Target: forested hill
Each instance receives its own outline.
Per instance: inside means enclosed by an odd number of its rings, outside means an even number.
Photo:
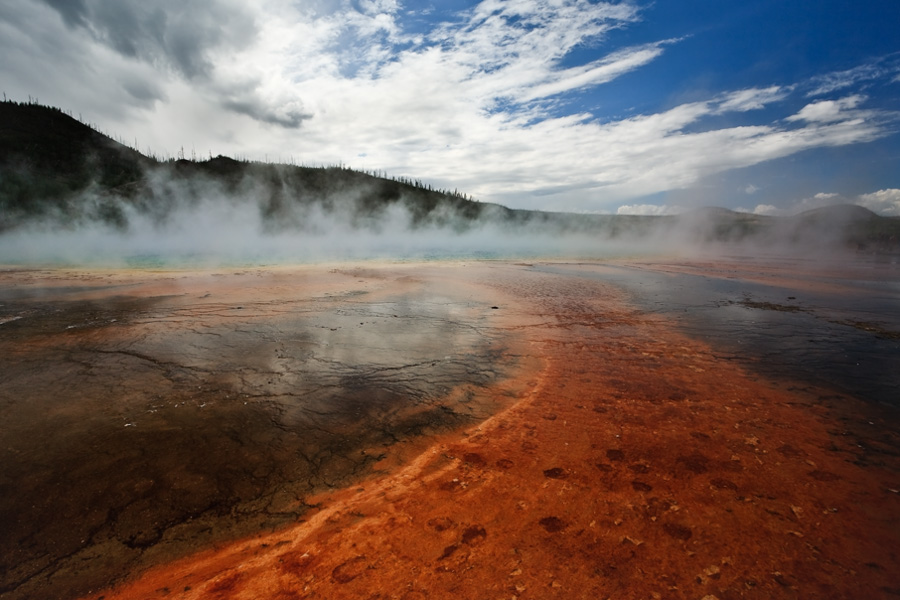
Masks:
[[[71,231],[87,223],[126,233],[135,219],[164,226],[171,221],[210,212],[249,210],[262,233],[292,234],[317,233],[337,225],[343,230],[390,231],[392,235],[432,228],[458,233],[486,227],[520,239],[536,233],[559,237],[574,235],[590,238],[636,242],[668,240],[693,244],[752,243],[763,249],[777,245],[828,245],[869,252],[892,253],[900,252],[900,219],[881,217],[859,206],[830,206],[791,217],[768,217],[715,208],[702,209],[676,216],[591,215],[518,210],[476,201],[456,191],[436,190],[414,179],[381,177],[339,166],[313,167],[255,162],[219,156],[206,160],[166,159],[148,156],[101,133],[59,109],[35,103],[0,102],[0,235],[38,224],[45,231],[57,227]]]
[[[392,206],[406,211],[413,227],[428,225],[461,227],[490,213],[501,219],[514,218],[515,212],[499,206],[477,202],[460,193],[436,190],[417,181],[380,177],[343,167],[310,167],[245,161],[219,156],[202,161],[181,159],[157,160],[109,138],[57,108],[7,101],[0,104],[0,232],[39,219],[60,220],[61,224],[97,219],[113,227],[127,228],[127,215],[133,212],[148,214],[162,220],[171,209],[204,201],[224,203],[242,200],[258,203],[263,220],[275,228],[302,224],[296,215],[311,207],[325,213],[334,213],[359,224],[373,223]]]

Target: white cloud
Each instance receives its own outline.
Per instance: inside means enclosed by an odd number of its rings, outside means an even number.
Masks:
[[[819,203],[827,203],[831,202],[835,199],[840,197],[840,195],[832,192],[828,193],[824,192],[821,192],[816,194],[812,197],[811,201]]]
[[[347,163],[355,167],[420,178],[441,187],[458,188],[482,200],[546,210],[590,210],[634,205],[634,198],[691,187],[710,175],[788,156],[804,150],[870,141],[888,134],[891,114],[865,109],[865,95],[810,103],[794,115],[776,119],[760,115],[754,125],[722,126],[719,116],[781,106],[796,86],[763,86],[711,94],[708,100],[680,104],[663,111],[603,122],[590,113],[563,113],[556,102],[560,94],[603,84],[659,60],[678,39],[622,48],[607,47],[610,32],[640,20],[636,5],[575,0],[487,0],[426,32],[405,30],[408,14],[397,0],[365,0],[353,5],[339,0],[241,2],[218,0],[209,6],[234,36],[223,35],[211,18],[203,18],[197,43],[183,49],[154,39],[144,26],[135,49],[86,21],[97,0],[69,4],[58,0],[5,0],[0,6],[0,76],[9,95],[22,99],[31,94],[100,123],[101,128],[171,156],[183,145],[198,152],[321,164]],[[571,66],[573,51],[593,47],[598,58]],[[137,15],[150,10],[135,0],[121,4]],[[180,3],[164,0],[174,11]]]
[[[807,211],[834,205],[853,203],[865,207],[879,215],[900,217],[900,189],[885,189],[874,192],[860,195],[853,199],[834,192],[821,192],[794,202],[786,207],[781,207],[769,204],[759,204],[754,209],[738,208],[735,211],[772,216],[786,216],[798,214]]]
[[[684,211],[684,208],[676,206],[645,204],[632,204],[630,205],[623,205],[618,207],[616,214],[623,215],[667,215],[678,214]]]
[[[812,210],[828,206],[848,203],[848,199],[840,194],[831,192],[820,192],[810,197],[804,198],[794,204],[788,211],[792,214],[797,214],[805,211]]]
[[[792,87],[773,86],[766,88],[754,88],[736,91],[725,94],[718,99],[719,103],[716,112],[719,114],[731,111],[739,111],[741,112],[760,109],[771,103],[783,100],[791,91]]]
[[[861,83],[883,78],[895,74],[894,81],[900,78],[900,61],[896,60],[898,55],[894,54],[879,58],[869,63],[849,69],[826,74],[812,79],[810,83],[815,87],[805,94],[809,97],[822,95],[855,86]]]
[[[779,216],[787,214],[791,212],[769,204],[758,204],[754,209],[747,211],[742,209],[738,212],[749,212],[756,215],[775,216]]]
[[[837,100],[829,100],[813,102],[807,105],[794,115],[787,117],[787,121],[800,121],[824,123],[839,121],[844,119],[861,116],[853,110],[866,99],[860,95],[853,95]]]
[[[883,216],[900,217],[900,189],[884,189],[872,193],[860,195],[855,203]]]
[[[517,99],[524,101],[547,97],[576,89],[608,82],[623,74],[645,65],[661,55],[663,42],[626,49],[615,53],[586,65],[547,73],[545,82],[539,82],[527,88]]]
[[[836,193],[827,193],[821,192],[811,196],[791,203],[786,206],[778,206],[771,204],[759,204],[752,209],[740,208],[734,209],[738,212],[745,212],[759,215],[772,216],[788,216],[797,214],[806,211],[833,205],[846,203],[848,201],[844,197]]]
[[[744,193],[748,195],[752,195],[756,193],[760,188],[752,184],[748,184],[744,189]]]

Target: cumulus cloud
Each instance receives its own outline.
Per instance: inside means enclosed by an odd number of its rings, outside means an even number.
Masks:
[[[787,121],[804,121],[812,123],[828,123],[861,116],[855,109],[866,99],[860,95],[853,95],[837,100],[826,100],[814,102],[806,105],[797,114],[787,117]]]
[[[313,116],[304,110],[303,104],[299,102],[287,102],[276,106],[266,105],[260,98],[253,94],[245,94],[222,98],[221,105],[225,108],[239,114],[247,115],[255,120],[289,128],[299,128],[304,121]]]
[[[855,203],[883,216],[900,217],[900,189],[884,189],[872,193],[860,195]]]
[[[806,211],[841,204],[854,204],[865,207],[877,214],[890,217],[900,217],[900,189],[884,189],[878,191],[859,195],[855,197],[849,197],[835,192],[822,192],[791,202],[787,207],[781,207],[769,204],[759,204],[753,209],[737,208],[736,211],[771,216],[786,216],[798,214]]]
[[[780,216],[788,214],[791,214],[791,211],[779,208],[773,205],[767,204],[759,204],[754,208],[749,210],[740,208],[736,212],[747,212],[758,215],[769,216]]]
[[[618,207],[616,214],[621,215],[667,215],[678,214],[684,211],[683,207],[663,205],[643,204],[632,204],[630,205],[623,205]]]
[[[693,132],[688,129],[717,110],[717,106],[710,103],[690,103],[656,114],[639,116],[607,124],[570,121],[564,125],[557,119],[531,127],[532,131],[541,130],[540,143],[551,147],[571,165],[586,161],[583,154],[591,148],[592,188],[596,193],[615,198],[645,195],[667,190],[687,188],[709,175],[791,155],[810,148],[834,146],[873,140],[885,134],[878,121],[846,118],[810,122],[799,127],[781,124],[730,127]]]
[[[268,0],[251,3],[228,0],[192,3],[181,0],[4,0],[0,5],[0,75],[7,90],[23,99],[28,93],[103,123],[103,127],[166,154],[185,144],[205,153],[350,166],[425,179],[439,187],[462,189],[480,199],[517,207],[553,210],[610,210],[655,193],[691,188],[711,175],[789,156],[805,150],[868,142],[889,134],[896,115],[868,107],[863,94],[810,102],[797,112],[787,100],[810,85],[769,85],[712,93],[706,99],[667,106],[664,110],[604,119],[583,109],[560,109],[560,95],[605,84],[665,58],[682,40],[668,39],[623,47],[610,44],[611,32],[640,23],[643,14],[636,4],[559,0],[488,0],[425,26],[396,0],[364,0],[352,3],[335,0]],[[830,91],[845,89],[836,82],[862,81],[877,71],[834,74]],[[578,61],[585,47],[593,49],[592,58]],[[879,62],[881,77],[893,62]],[[825,91],[825,78],[812,86]]]
[[[163,63],[189,78],[210,77],[216,53],[237,51],[250,44],[259,33],[253,16],[241,3],[229,0],[210,0],[201,4],[176,0],[161,0],[151,3],[135,0],[42,0],[60,14],[68,27],[84,29],[99,42],[128,57],[151,63]]]
[[[785,206],[776,206],[769,204],[759,204],[752,210],[738,209],[739,211],[762,215],[773,216],[784,216],[795,215],[807,211],[834,205],[844,204],[849,201],[838,193],[832,193],[820,192],[812,196],[793,201]]]
[[[805,198],[800,201],[796,207],[798,212],[847,203],[847,199],[840,194],[831,192],[830,193],[820,192],[811,197]]]
[[[150,107],[156,101],[169,100],[165,82],[174,78],[182,79],[192,86],[194,92],[228,111],[247,116],[259,122],[290,128],[297,128],[309,115],[296,95],[283,93],[275,97],[265,93],[262,69],[258,67],[236,71],[231,67],[260,44],[260,16],[244,3],[233,0],[217,0],[201,3],[166,0],[150,3],[134,0],[41,0],[44,4],[56,11],[70,32],[66,39],[93,54],[98,66],[114,61],[132,66],[119,81],[123,89],[141,105]],[[91,72],[90,62],[78,70]],[[107,50],[119,56],[109,57]]]

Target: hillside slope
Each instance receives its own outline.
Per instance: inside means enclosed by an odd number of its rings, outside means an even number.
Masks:
[[[11,229],[33,220],[54,220],[67,225],[96,220],[114,227],[127,228],[129,213],[147,214],[161,220],[173,209],[206,201],[224,204],[239,199],[257,202],[262,220],[274,228],[300,224],[290,218],[291,209],[314,206],[325,213],[339,212],[353,223],[365,225],[396,204],[406,210],[413,226],[429,224],[458,226],[479,218],[488,210],[505,216],[510,210],[473,201],[461,195],[437,191],[411,181],[387,179],[340,167],[317,168],[242,161],[220,156],[204,161],[175,160],[161,161],[146,156],[111,139],[59,110],[39,105],[2,102],[0,110],[0,231]]]
[[[264,234],[322,233],[330,229],[403,232],[434,228],[457,234],[486,226],[510,235],[578,236],[605,240],[689,245],[754,244],[757,248],[838,246],[859,251],[897,253],[900,249],[900,219],[881,217],[859,206],[827,207],[792,217],[766,217],[716,208],[706,208],[675,216],[595,215],[516,210],[493,204],[477,202],[459,193],[436,190],[417,181],[380,177],[343,167],[311,167],[243,161],[221,156],[202,161],[184,160],[157,160],[113,140],[56,108],[6,101],[0,104],[0,234],[39,224],[44,228],[72,230],[88,224],[127,233],[136,219],[160,225],[216,212],[250,214]]]

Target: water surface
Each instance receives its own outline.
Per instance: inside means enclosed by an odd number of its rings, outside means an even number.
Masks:
[[[628,291],[632,302],[642,310],[661,316],[687,334],[712,346],[722,357],[738,361],[766,375],[826,385],[866,401],[900,407],[900,265],[862,258],[827,267],[814,261],[795,259],[760,261],[734,259],[688,270],[673,267],[677,263],[662,261],[618,262],[599,265],[571,264],[539,264],[536,269],[565,276],[588,277],[610,282]]]

